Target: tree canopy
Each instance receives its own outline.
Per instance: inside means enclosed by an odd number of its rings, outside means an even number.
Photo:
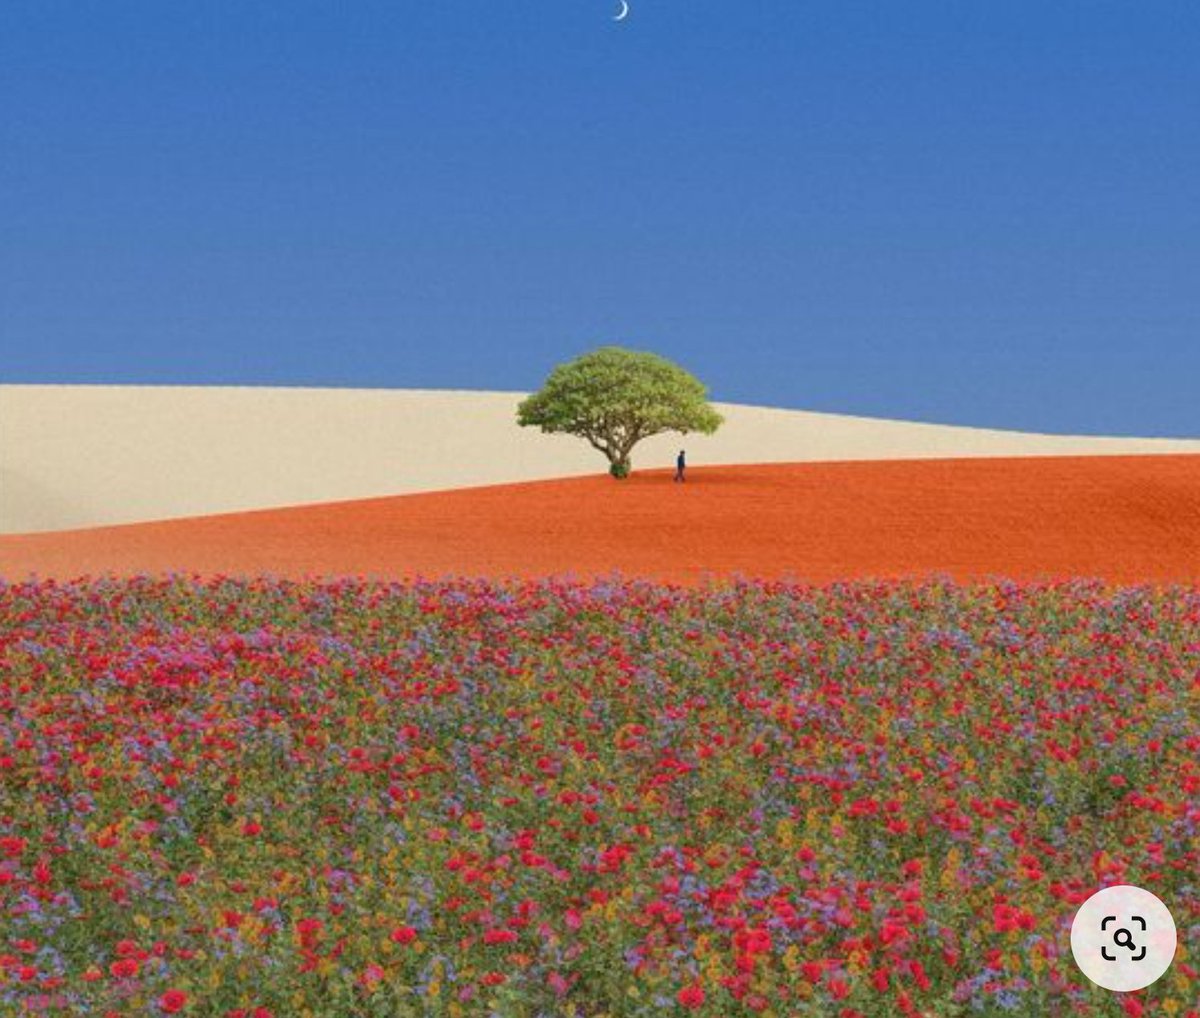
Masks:
[[[631,452],[638,442],[664,432],[713,434],[724,420],[708,403],[706,386],[682,367],[656,354],[607,345],[554,368],[541,389],[521,402],[517,412],[520,426],[538,426],[543,432],[572,434],[583,438],[608,459],[613,477],[626,477],[631,469]]]

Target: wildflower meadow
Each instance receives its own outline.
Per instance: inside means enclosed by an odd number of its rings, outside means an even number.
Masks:
[[[807,587],[754,582],[687,590],[638,582],[286,582],[182,579],[0,584],[0,1014],[185,1015],[249,1018],[372,1016],[616,1016],[1199,1015],[1200,984],[1188,946],[1200,928],[1200,590],[1056,585],[889,583]],[[1093,987],[1073,965],[1068,936],[1074,911],[1094,891],[1113,882],[1144,885],[1171,907],[1181,938],[1173,968],[1148,990],[1122,996]]]

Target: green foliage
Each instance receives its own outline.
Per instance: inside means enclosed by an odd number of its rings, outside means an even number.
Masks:
[[[607,346],[555,367],[540,391],[523,400],[517,411],[520,426],[535,426],[548,433],[564,433],[582,437],[609,459],[611,476],[622,478],[630,473],[632,448],[643,439],[666,432],[713,434],[724,420],[707,402],[707,387],[683,368],[655,354]]]

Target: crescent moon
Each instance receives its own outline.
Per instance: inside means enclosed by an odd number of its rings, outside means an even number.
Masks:
[[[627,19],[630,13],[630,6],[627,0],[619,0],[620,4],[620,9],[618,14],[612,19],[617,22],[622,22]]]

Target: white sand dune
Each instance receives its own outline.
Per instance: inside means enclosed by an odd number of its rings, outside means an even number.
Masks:
[[[0,385],[0,533],[37,532],[603,472],[606,464],[587,444],[567,436],[548,436],[515,425],[515,409],[521,393],[411,390],[350,390],[300,388]],[[902,422],[789,410],[717,404],[728,420],[715,437],[662,435],[635,449],[635,467],[670,466],[677,448],[684,445],[695,465],[904,458],[1169,453],[1200,453],[1200,441],[1055,436]]]

